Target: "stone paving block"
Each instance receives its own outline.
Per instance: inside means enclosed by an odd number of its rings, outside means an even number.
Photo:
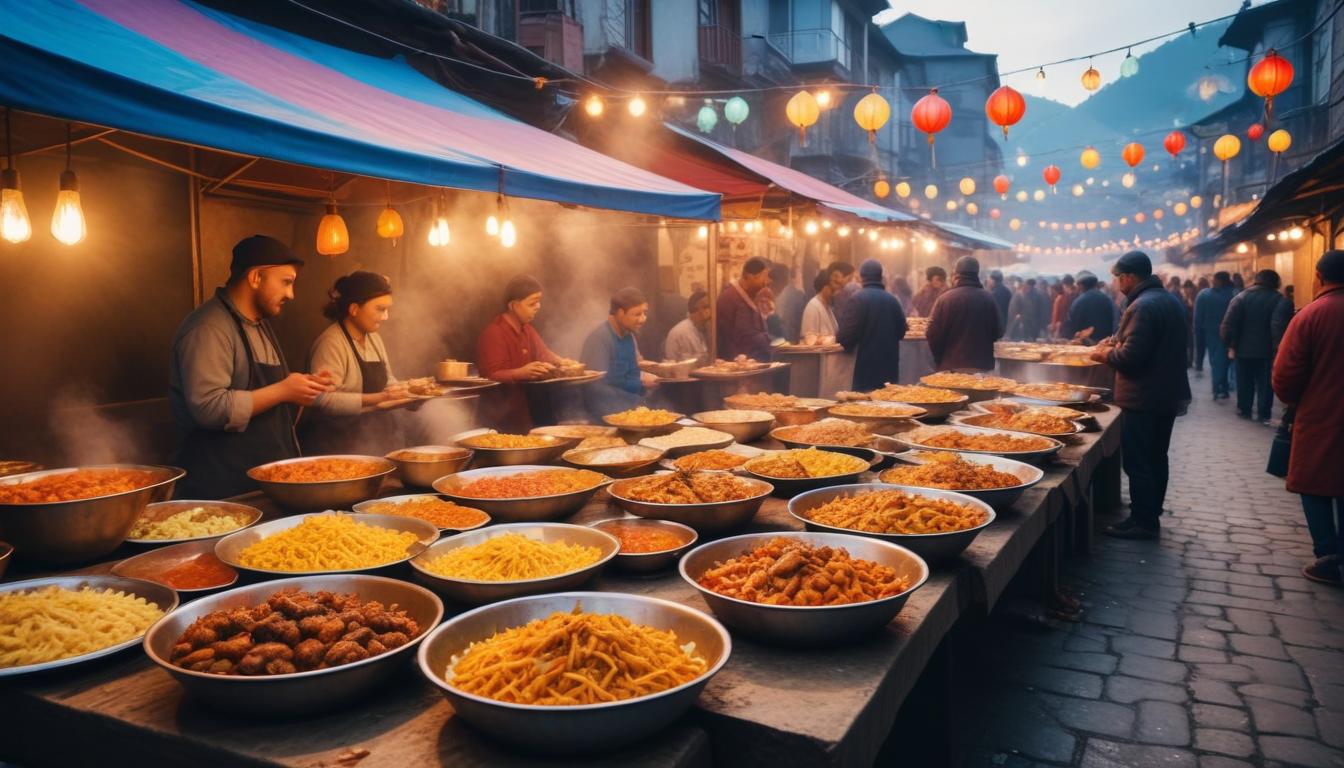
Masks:
[[[1102,691],[1102,678],[1095,674],[1048,667],[1038,667],[1020,670],[1012,676],[1024,684],[1040,690],[1083,698],[1100,698]]]
[[[1284,660],[1289,658],[1283,644],[1278,638],[1234,633],[1227,636],[1232,649],[1237,653]]]
[[[1138,722],[1135,731],[1135,740],[1143,743],[1173,746],[1186,746],[1190,744],[1190,731],[1188,715],[1185,707],[1172,703],[1157,701],[1144,701],[1139,704]]]
[[[1201,616],[1214,617],[1222,617],[1224,613],[1222,608],[1217,606],[1201,605],[1187,604],[1183,607],[1188,611]]]
[[[1081,766],[1085,768],[1134,768],[1139,765],[1148,768],[1196,768],[1196,755],[1190,751],[1164,747],[1127,744],[1098,739],[1088,739]]]
[[[1052,715],[1066,728],[1120,738],[1128,738],[1132,734],[1136,718],[1135,708],[1104,701],[1041,694],[1039,698],[1044,709]]]
[[[1308,706],[1311,697],[1309,691],[1261,683],[1254,683],[1240,686],[1237,688],[1239,695],[1252,697],[1274,701],[1296,707],[1304,708]]]
[[[1109,700],[1125,704],[1130,704],[1143,700],[1155,700],[1183,704],[1190,698],[1184,687],[1176,685],[1120,675],[1113,675],[1105,680],[1105,697]]]
[[[1251,757],[1255,752],[1255,744],[1251,737],[1245,733],[1238,731],[1215,729],[1197,728],[1195,732],[1194,745],[1198,750],[1236,757]]]
[[[1219,680],[1201,679],[1197,676],[1189,682],[1189,689],[1196,700],[1235,707],[1240,707],[1243,703],[1233,686],[1229,683]]]
[[[1314,679],[1333,684],[1344,684],[1344,654],[1340,654],[1327,649],[1310,648],[1299,646],[1288,646],[1287,650],[1291,658],[1304,669]]]
[[[1254,675],[1249,667],[1238,664],[1217,664],[1199,663],[1194,665],[1194,679],[1207,679],[1220,680],[1232,683],[1248,683],[1253,681]]]
[[[1228,663],[1228,654],[1222,651],[1191,645],[1181,645],[1178,649],[1178,660],[1188,663]]]
[[[1331,710],[1323,707],[1315,710],[1315,716],[1318,732],[1324,742],[1336,748],[1344,749],[1344,710]]]
[[[1293,663],[1253,656],[1232,656],[1231,661],[1235,664],[1240,664],[1251,669],[1256,682],[1292,688],[1307,690],[1309,686],[1302,669]]]
[[[1270,610],[1270,606],[1244,608],[1229,606],[1227,610],[1227,619],[1235,625],[1238,632],[1255,635],[1271,635],[1274,631],[1274,626],[1270,615],[1266,611]]]
[[[1174,659],[1176,647],[1175,642],[1143,636],[1129,635],[1115,636],[1111,641],[1111,650],[1118,653],[1127,654],[1137,654],[1162,659]]]
[[[1216,632],[1231,633],[1236,632],[1236,626],[1232,623],[1223,619],[1208,620],[1204,624],[1205,628]]]
[[[1216,755],[1204,755],[1199,757],[1199,768],[1256,768],[1252,763]]]
[[[1193,629],[1186,628],[1180,635],[1180,642],[1183,644],[1194,645],[1219,650],[1227,648],[1227,639],[1224,633],[1205,628]]]
[[[1275,590],[1271,588],[1266,588],[1252,587],[1236,584],[1228,584],[1228,594],[1258,600],[1275,600],[1278,596]]]
[[[1126,654],[1121,657],[1118,669],[1121,674],[1168,683],[1179,683],[1185,680],[1188,670],[1186,665],[1179,663],[1136,654]]]
[[[1225,729],[1243,731],[1249,729],[1250,721],[1248,713],[1244,710],[1215,704],[1201,703],[1195,703],[1192,709],[1192,714],[1196,727]]]
[[[1077,738],[1065,730],[1034,701],[1030,702],[996,711],[990,723],[986,738],[989,746],[994,749],[1021,753],[1030,757],[1057,762],[1068,762],[1072,760]]]
[[[1329,709],[1344,711],[1344,686],[1335,685],[1313,681],[1311,685],[1313,694],[1318,704]]]
[[[1118,662],[1117,657],[1104,653],[1097,653],[1062,651],[1047,654],[1037,654],[1033,656],[1034,661],[1041,665],[1094,673],[1105,675],[1113,673],[1116,669]]]
[[[1301,738],[1269,735],[1259,739],[1262,754],[1266,758],[1309,768],[1336,768],[1344,764],[1344,753],[1319,742]]]
[[[1246,696],[1245,701],[1251,713],[1255,729],[1258,733],[1271,733],[1312,737],[1316,736],[1315,720],[1311,713],[1303,708],[1269,700]]]

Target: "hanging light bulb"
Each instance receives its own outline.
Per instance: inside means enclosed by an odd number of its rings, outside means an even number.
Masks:
[[[401,215],[392,207],[390,195],[390,181],[386,185],[387,194],[386,205],[376,221],[376,232],[381,238],[394,240],[404,235],[404,225]]]
[[[1045,191],[1042,189],[1038,189],[1032,192],[1032,197],[1033,201],[1037,202],[1041,202],[1045,199],[1046,195]]]
[[[596,118],[601,116],[604,112],[605,106],[601,97],[595,94],[589,96],[584,103],[585,112],[591,117]]]
[[[627,103],[627,108],[630,115],[637,118],[641,117],[647,112],[647,102],[640,96],[635,96]]]
[[[1131,172],[1126,172],[1122,177],[1122,186],[1126,188],[1132,188],[1136,182],[1136,176]]]
[[[1034,78],[1034,87],[1038,95],[1045,93],[1046,74],[1043,67],[1040,67]]]
[[[804,232],[809,235],[817,235],[819,227],[816,220],[810,219],[804,225]]]
[[[735,128],[747,119],[750,112],[748,103],[741,96],[734,96],[725,103],[724,110],[724,114],[726,118]]]
[[[21,190],[19,176],[15,167],[12,153],[9,110],[5,110],[5,131],[7,166],[0,175],[0,237],[7,241],[15,244],[24,242],[31,238],[32,231],[31,224]]]
[[[450,242],[450,230],[447,218],[441,210],[439,198],[435,198],[433,209],[433,214],[428,235],[428,244],[432,247],[447,247]]]
[[[499,237],[501,245],[506,248],[513,248],[517,241],[517,232],[514,224],[511,219],[506,218],[502,223],[500,229]]]
[[[82,210],[77,176],[71,168],[71,126],[67,123],[66,168],[60,175],[59,190],[51,222],[51,232],[58,241],[66,245],[75,245],[82,241],[87,234],[86,221]]]
[[[487,235],[494,237],[499,235],[500,225],[498,217],[494,214],[490,214],[487,218],[485,224],[485,228]]]
[[[837,228],[837,233],[840,237],[844,238],[849,236],[851,232],[850,227],[846,225],[842,225]]]
[[[1127,50],[1127,54],[1120,67],[1120,73],[1122,77],[1128,78],[1134,76],[1139,70],[1139,64],[1138,59],[1134,57],[1131,50]]]
[[[339,214],[334,200],[329,200],[326,206],[326,212],[319,223],[316,239],[316,250],[319,255],[333,256],[345,253],[349,248],[349,237],[347,225]]]
[[[823,88],[815,92],[814,97],[818,106],[823,109],[829,108],[830,107],[832,100],[831,90]]]
[[[1083,87],[1089,91],[1095,91],[1100,87],[1101,79],[1101,75],[1091,64],[1091,60],[1089,57],[1089,67],[1082,75],[1081,80]]]
[[[1025,167],[1027,164],[1029,159],[1027,155],[1019,151],[1016,157],[1016,162],[1019,167]]]

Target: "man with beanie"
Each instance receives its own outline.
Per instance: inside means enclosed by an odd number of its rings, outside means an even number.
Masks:
[[[852,389],[863,391],[880,388],[889,382],[899,382],[899,364],[900,342],[907,332],[907,321],[898,299],[886,291],[881,264],[870,258],[861,264],[859,271],[862,287],[849,301],[845,311],[841,317],[837,340],[847,352],[856,352]]]
[[[954,265],[953,287],[942,294],[933,305],[926,335],[933,357],[936,370],[963,370],[990,371],[995,367],[994,342],[1002,336],[1004,330],[994,297],[982,285],[979,278],[980,266],[978,260],[970,256],[963,256]]]
[[[1122,464],[1130,482],[1130,518],[1106,528],[1105,534],[1122,538],[1156,539],[1160,532],[1159,522],[1169,477],[1168,451],[1176,416],[1184,412],[1191,398],[1186,372],[1186,311],[1182,302],[1164,289],[1160,279],[1153,275],[1150,257],[1139,251],[1131,251],[1120,257],[1112,269],[1116,286],[1126,294],[1126,305],[1115,336],[1099,343],[1090,356],[1092,360],[1109,365],[1116,373],[1113,400],[1122,410]]]
[[[997,306],[1001,322],[1006,331],[1008,324],[1008,315],[1009,307],[1012,297],[1012,292],[1005,284],[1003,273],[999,270],[993,270],[990,274],[990,286],[989,290]]]
[[[1256,419],[1268,425],[1272,414],[1273,394],[1270,388],[1270,373],[1275,351],[1275,340],[1272,328],[1273,318],[1283,298],[1279,292],[1280,278],[1276,271],[1267,269],[1256,273],[1252,287],[1236,295],[1230,302],[1220,325],[1220,334],[1223,341],[1233,354],[1236,371],[1237,411],[1242,418],[1251,418],[1254,404]]]
[[[311,406],[319,396],[334,389],[329,376],[290,372],[268,319],[279,316],[283,305],[294,298],[294,284],[303,261],[279,240],[256,234],[239,242],[233,249],[229,280],[181,323],[173,340],[169,376],[171,412],[184,437],[175,464],[188,472],[175,490],[180,498],[223,499],[255,488],[245,473],[254,466],[300,455],[294,429],[299,407]]]

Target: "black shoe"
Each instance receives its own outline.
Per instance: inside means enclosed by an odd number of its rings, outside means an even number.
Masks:
[[[1237,414],[1238,418],[1249,420],[1251,419],[1251,414],[1248,412],[1244,412],[1238,411]]]
[[[1150,527],[1139,523],[1131,517],[1118,523],[1106,527],[1103,531],[1105,535],[1117,538],[1132,539],[1157,539],[1160,534],[1160,523]]]
[[[1302,573],[1305,578],[1315,582],[1335,586],[1344,585],[1344,576],[1341,572],[1340,558],[1332,556],[1328,556],[1317,559],[1314,563],[1303,568]]]

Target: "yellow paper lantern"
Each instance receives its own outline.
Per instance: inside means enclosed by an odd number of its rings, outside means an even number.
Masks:
[[[936,185],[932,184],[928,184],[924,190],[925,197],[931,200],[937,198],[938,194],[938,189]]]
[[[1241,147],[1241,143],[1237,136],[1230,134],[1225,134],[1215,141],[1214,150],[1215,156],[1220,160],[1225,162],[1236,156],[1239,152]]]
[[[1101,80],[1101,76],[1098,70],[1089,65],[1089,67],[1082,75],[1081,80],[1083,87],[1089,91],[1094,91],[1100,86]]]
[[[402,218],[395,209],[388,205],[380,214],[376,223],[376,231],[379,237],[386,239],[393,239],[400,238],[404,233],[404,226]]]
[[[1090,170],[1095,168],[1099,165],[1101,157],[1099,152],[1093,147],[1088,146],[1080,155],[1080,163],[1086,169]]]
[[[887,197],[891,191],[891,185],[886,179],[879,179],[874,184],[873,190],[876,197],[883,199]]]
[[[875,142],[876,131],[880,130],[889,120],[891,111],[890,106],[885,99],[874,91],[866,95],[854,106],[854,117],[857,123],[863,130],[867,131],[870,144]]]
[[[973,178],[969,177],[963,177],[959,183],[959,189],[962,195],[969,196],[974,194],[976,190],[976,184]]]
[[[1021,221],[1017,218],[1012,218],[1009,223],[1009,226],[1012,231],[1018,231],[1021,227]]]
[[[1131,172],[1126,172],[1122,177],[1122,186],[1126,188],[1132,188],[1136,182],[1136,176]]]
[[[1027,190],[1020,190],[1015,193],[1015,199],[1019,202],[1027,202],[1029,196]]]
[[[1290,133],[1284,129],[1278,129],[1271,133],[1267,140],[1267,146],[1272,152],[1281,153],[1287,150],[1291,145],[1292,141]]]
[[[1032,192],[1032,200],[1036,202],[1042,202],[1045,198],[1045,193],[1043,189],[1038,189]]]
[[[978,214],[978,205],[974,202],[968,202],[965,207],[965,210],[969,215],[974,216]]]
[[[806,142],[806,129],[816,123],[820,114],[820,107],[815,97],[810,92],[803,90],[791,97],[786,106],[786,115],[791,125],[799,129],[800,143],[805,146]]]
[[[907,198],[911,195],[912,191],[911,186],[908,182],[903,181],[896,184],[895,189],[896,194],[902,199]]]
[[[1195,209],[1199,209],[1202,205],[1203,201],[1202,197],[1198,195],[1195,195],[1190,198],[1189,203],[1190,208]]]
[[[349,247],[349,236],[346,224],[338,212],[334,202],[329,202],[326,207],[326,213],[320,221],[316,238],[316,250],[319,255],[335,256],[346,252]]]
[[[1188,207],[1186,203],[1182,202],[1177,202],[1173,207],[1174,213],[1178,216],[1184,216],[1188,211]]]
[[[946,210],[950,212],[957,210],[958,206],[957,201],[953,200],[947,200],[945,206]]]

